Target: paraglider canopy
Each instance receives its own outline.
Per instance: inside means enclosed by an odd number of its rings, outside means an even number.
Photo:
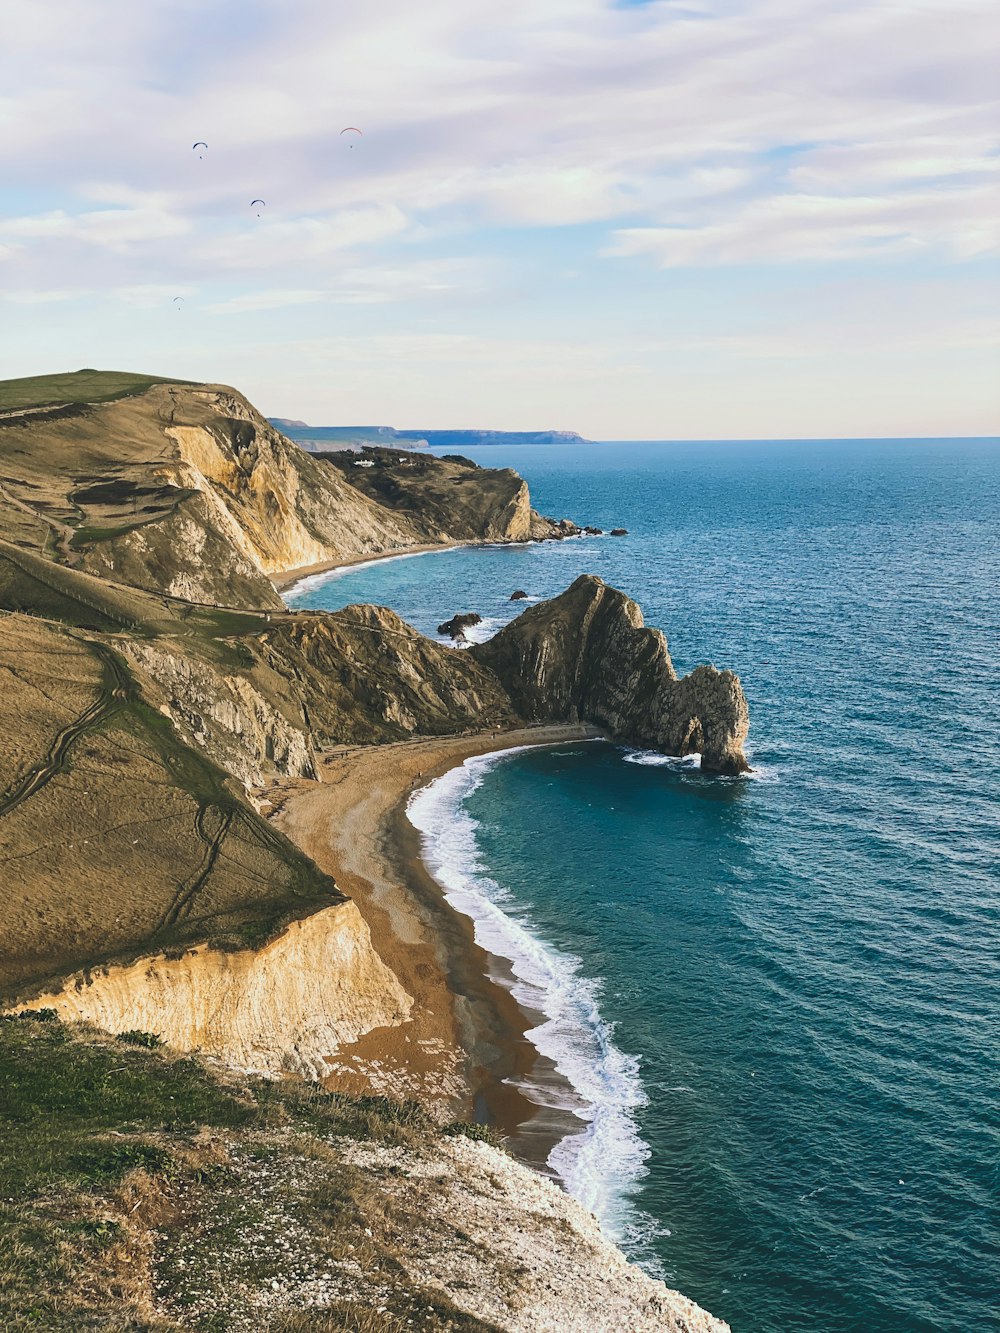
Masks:
[[[196,141],[192,146],[192,151],[199,148],[204,148],[207,152],[208,145],[203,141]],[[199,153],[199,159],[202,159],[203,155],[202,153]]]
[[[258,198],[251,201],[251,208],[258,204],[262,207],[266,207],[266,202],[263,200]],[[260,216],[259,210],[256,216]]]
[[[341,136],[347,133],[354,133],[363,138],[363,132],[357,127],[349,126],[340,131]],[[349,147],[353,148],[353,143],[349,143]]]
[[[180,309],[180,304],[183,304],[184,298],[180,296],[176,296],[178,297],[173,298],[173,303],[178,310]]]

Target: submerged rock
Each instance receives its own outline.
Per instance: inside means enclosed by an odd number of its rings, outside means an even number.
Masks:
[[[748,707],[737,675],[706,664],[678,680],[662,631],[645,627],[639,605],[595,576],[583,575],[561,596],[529,608],[488,642],[471,647],[469,654],[496,674],[518,712],[530,721],[587,721],[605,728],[613,739],[679,756],[700,752],[704,770],[735,775],[750,769],[742,749],[749,727]]]

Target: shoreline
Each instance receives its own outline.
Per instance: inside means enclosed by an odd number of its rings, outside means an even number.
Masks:
[[[456,540],[413,545],[375,552],[359,553],[272,573],[268,576],[276,591],[284,598],[305,580],[354,567],[389,560],[462,549],[501,547],[524,547],[549,542],[562,542],[580,540],[592,535],[581,530],[579,533],[510,540],[497,539],[460,541]]]
[[[374,948],[415,1000],[412,1017],[397,1028],[377,1029],[334,1055],[325,1085],[337,1091],[417,1098],[448,1118],[484,1120],[500,1129],[515,1157],[551,1175],[546,1159],[555,1145],[587,1124],[570,1109],[581,1102],[574,1088],[534,1046],[528,1035],[545,1017],[524,1008],[510,991],[513,975],[508,963],[476,943],[473,921],[450,905],[442,888],[422,860],[421,835],[406,816],[410,797],[470,757],[514,749],[602,738],[597,728],[570,724],[465,736],[421,739],[322,755],[320,780],[282,780],[260,794],[274,806],[269,817],[352,897],[369,927]]]
[[[296,585],[308,578],[359,565],[391,559],[457,549],[466,546],[487,543],[457,542],[443,542],[413,545],[377,552],[355,554],[272,573],[269,577],[277,592],[284,595],[292,591]]]

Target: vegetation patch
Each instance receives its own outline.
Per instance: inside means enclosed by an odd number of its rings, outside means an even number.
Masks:
[[[59,404],[100,403],[143,393],[157,383],[191,383],[187,381],[122,372],[97,370],[86,368],[75,372],[4,380],[0,381],[0,410],[11,410]]]
[[[211,1073],[197,1060],[28,1013],[0,1021],[0,1328],[10,1333],[36,1329],[64,1333],[87,1329],[299,1331],[494,1333],[492,1326],[457,1309],[439,1289],[426,1290],[399,1259],[410,1229],[410,1219],[393,1216],[375,1173],[351,1164],[349,1143],[417,1153],[435,1144],[440,1131],[420,1106],[379,1097],[351,1098],[293,1078],[275,1081]]]
[[[116,1039],[119,1043],[151,1049],[163,1046],[163,1040],[158,1034],[135,1029],[117,1034]]]

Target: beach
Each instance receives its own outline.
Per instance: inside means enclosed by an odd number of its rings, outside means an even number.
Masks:
[[[332,560],[288,569],[270,575],[271,580],[278,593],[286,594],[297,584],[306,579],[341,569],[373,562],[452,549],[469,543],[445,541],[436,543],[406,546],[393,549],[338,557]]]
[[[578,1098],[571,1087],[535,1049],[527,1035],[543,1016],[524,1011],[508,990],[509,965],[476,944],[472,921],[453,909],[421,859],[420,835],[405,815],[409,796],[472,756],[523,746],[549,745],[594,738],[601,734],[591,726],[567,725],[419,740],[331,752],[320,757],[320,780],[282,780],[260,793],[275,823],[353,898],[369,927],[375,949],[415,1001],[410,1020],[399,1027],[377,1029],[332,1055],[326,1085],[333,1090],[419,1099],[445,1118],[486,1120],[498,1128],[518,1157],[544,1168],[553,1144],[584,1126],[570,1109]],[[530,1083],[531,1098],[520,1088]]]

